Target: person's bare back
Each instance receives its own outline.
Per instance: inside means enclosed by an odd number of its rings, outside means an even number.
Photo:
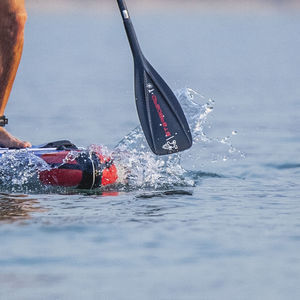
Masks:
[[[29,142],[24,142],[14,137],[3,128],[6,122],[4,116],[5,108],[9,98],[22,54],[24,39],[24,29],[27,16],[25,8],[24,0],[0,0],[0,122],[0,147],[20,148],[29,147],[31,146]]]

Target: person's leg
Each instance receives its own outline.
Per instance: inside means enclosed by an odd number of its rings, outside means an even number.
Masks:
[[[10,94],[22,54],[24,38],[24,29],[27,16],[24,3],[24,0],[0,0],[0,116],[4,115],[5,108],[10,95]],[[0,145],[8,147],[26,147],[30,146],[30,143],[20,141],[11,135],[2,127],[0,127]]]

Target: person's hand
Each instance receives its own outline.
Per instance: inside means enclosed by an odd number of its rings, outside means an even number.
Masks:
[[[29,142],[25,142],[20,140],[13,136],[2,127],[0,127],[0,147],[9,148],[24,148],[31,147],[31,145]]]

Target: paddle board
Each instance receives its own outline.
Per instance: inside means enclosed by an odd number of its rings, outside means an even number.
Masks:
[[[92,189],[113,184],[117,181],[118,177],[117,170],[112,158],[107,157],[100,152],[86,150],[82,148],[78,148],[73,144],[65,140],[63,141],[59,141],[24,149],[14,149],[0,148],[0,167],[7,158],[14,156],[18,159],[31,155],[33,155],[43,160],[47,165],[38,171],[39,180],[46,185],[67,187],[71,187],[81,189]]]

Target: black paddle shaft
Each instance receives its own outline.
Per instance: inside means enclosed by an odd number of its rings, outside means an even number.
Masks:
[[[117,0],[121,14],[121,15],[123,19],[124,25],[129,42],[133,55],[134,59],[141,59],[143,56],[141,49],[139,45],[137,37],[132,23],[131,20],[125,1],[121,0]]]
[[[144,56],[139,45],[135,31],[126,5],[124,0],[117,0],[125,28],[132,52],[134,61],[135,85],[135,96],[137,109],[141,125],[148,143],[152,151],[158,155],[166,155],[186,150],[192,146],[192,138],[188,123],[177,99],[169,87]]]

